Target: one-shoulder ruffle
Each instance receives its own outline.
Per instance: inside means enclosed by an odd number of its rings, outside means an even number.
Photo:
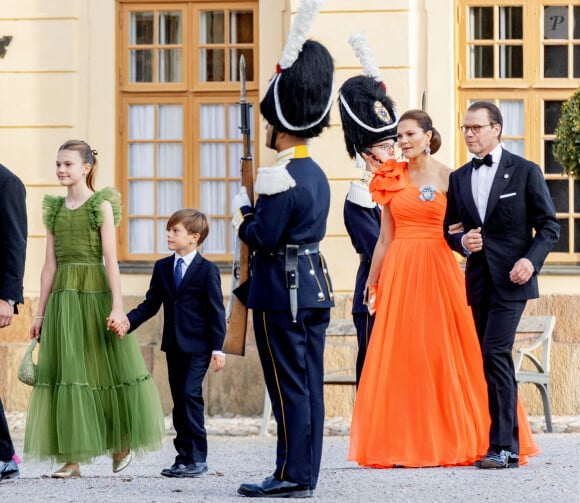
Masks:
[[[384,205],[389,204],[393,196],[399,191],[405,188],[408,184],[410,180],[409,174],[407,168],[407,162],[398,162],[392,158],[381,165],[378,169],[374,171],[373,176],[370,182],[369,187],[373,200],[379,204]]]
[[[89,209],[89,221],[91,228],[96,229],[100,228],[104,221],[104,216],[101,210],[101,203],[106,200],[109,201],[112,207],[115,226],[119,225],[121,218],[121,200],[119,192],[114,187],[106,187],[96,192],[87,202]]]

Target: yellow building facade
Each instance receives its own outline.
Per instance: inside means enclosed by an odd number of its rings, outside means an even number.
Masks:
[[[165,254],[163,231],[166,219],[178,207],[197,206],[211,217],[210,239],[201,251],[222,268],[224,292],[229,292],[233,236],[229,223],[231,197],[238,190],[241,141],[238,130],[239,56],[243,54],[248,65],[248,98],[254,105],[253,151],[256,166],[270,164],[274,154],[264,146],[265,136],[257,106],[274,71],[300,0],[51,0],[0,0],[0,89],[0,162],[20,176],[27,188],[29,238],[24,289],[27,303],[14,326],[0,332],[0,393],[8,410],[26,407],[27,391],[15,378],[15,366],[26,345],[28,328],[39,290],[46,237],[40,214],[43,194],[65,194],[56,181],[54,163],[58,146],[70,138],[86,139],[98,153],[97,187],[116,186],[123,196],[124,212],[118,238],[123,290],[128,308],[137,303],[146,291],[153,262]],[[563,175],[550,153],[560,105],[580,84],[580,8],[571,0],[326,0],[310,34],[328,47],[336,62],[335,87],[362,70],[347,41],[351,32],[364,31],[399,112],[424,106],[444,140],[437,159],[455,168],[468,158],[459,127],[470,100],[493,99],[505,114],[507,147],[538,163],[544,170],[563,229],[563,238],[549,258],[540,279],[542,298],[528,304],[528,314],[556,314],[553,351],[553,410],[555,414],[580,414],[580,280],[580,183]],[[312,151],[330,179],[332,204],[323,250],[331,271],[337,302],[333,318],[349,318],[357,261],[342,221],[342,206],[349,182],[359,176],[345,150],[336,102],[331,111],[331,127],[312,143]],[[209,412],[253,414],[260,411],[264,392],[255,350],[250,340],[246,358],[232,357],[228,370],[208,383]],[[153,320],[139,334],[144,354],[169,407],[164,361],[158,349],[160,320]],[[350,413],[352,390],[332,391],[331,413]],[[531,412],[542,413],[533,389],[527,396]],[[239,400],[239,385],[251,399]]]

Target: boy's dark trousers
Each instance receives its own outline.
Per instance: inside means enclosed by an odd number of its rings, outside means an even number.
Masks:
[[[170,351],[166,353],[169,383],[174,405],[173,410],[173,424],[176,431],[176,436],[174,443],[177,453],[175,464],[181,464],[188,465],[194,463],[206,462],[207,452],[207,439],[204,421],[204,403],[202,393],[202,384],[211,359],[211,354],[205,353],[184,353],[180,351]]]

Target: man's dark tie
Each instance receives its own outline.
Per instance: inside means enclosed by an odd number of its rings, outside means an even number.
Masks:
[[[477,157],[472,158],[473,167],[474,169],[478,169],[484,164],[491,167],[493,162],[491,154],[488,153],[485,157],[481,158],[477,158]]]
[[[176,290],[178,289],[180,284],[182,280],[182,264],[184,263],[184,259],[183,258],[179,258],[174,269],[174,281]]]

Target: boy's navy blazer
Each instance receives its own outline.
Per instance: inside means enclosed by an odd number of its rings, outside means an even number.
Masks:
[[[180,351],[186,353],[218,351],[222,349],[226,331],[226,324],[220,275],[217,266],[203,257],[198,252],[189,266],[176,292],[173,279],[174,255],[161,259],[155,263],[149,289],[143,302],[129,313],[130,331],[134,330],[157,313],[162,304],[164,309],[163,337],[161,347],[162,351]]]
[[[465,231],[480,227],[483,239],[483,250],[468,256],[465,270],[467,298],[470,305],[478,304],[481,299],[486,264],[498,295],[505,300],[520,301],[539,297],[537,277],[546,257],[558,240],[560,227],[549,191],[539,166],[502,148],[502,154],[490,192],[485,216],[482,223],[473,195],[471,186],[472,162],[466,164],[450,174],[447,207],[444,223],[445,236],[452,249],[464,255],[461,239],[462,233],[451,235],[447,233],[448,225],[462,221]],[[535,272],[531,279],[523,285],[511,283],[509,273],[516,261],[523,257],[528,258],[534,266]]]

